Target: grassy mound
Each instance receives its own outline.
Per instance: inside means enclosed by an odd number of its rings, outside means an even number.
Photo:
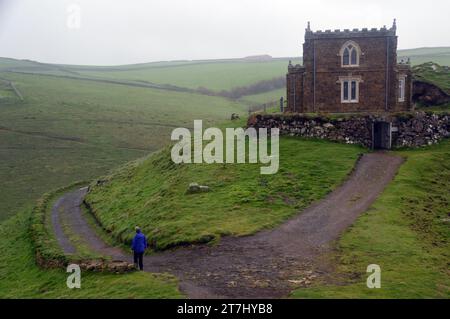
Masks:
[[[422,81],[434,84],[440,88],[449,95],[450,93],[450,68],[447,66],[440,66],[438,63],[428,62],[423,64],[419,65],[413,67],[413,73],[415,78]]]
[[[303,298],[450,298],[450,280],[448,262],[450,255],[450,233],[449,222],[450,202],[450,190],[448,186],[450,181],[450,141],[447,140],[438,145],[422,149],[399,151],[397,153],[407,158],[395,179],[365,214],[359,218],[349,231],[345,233],[339,243],[340,252],[339,256],[338,277],[348,278],[347,284],[332,286],[327,285],[298,290],[293,293],[294,297]],[[381,289],[367,289],[366,284],[366,267],[371,264],[378,264],[381,268]]]
[[[114,274],[85,272],[81,272],[81,289],[69,289],[66,285],[68,273],[61,269],[42,269],[36,265],[32,241],[29,234],[30,212],[25,211],[0,224],[0,251],[0,298],[179,298],[183,297],[177,289],[177,282],[174,277],[167,275],[155,275],[139,272],[118,275]]]
[[[127,165],[92,187],[87,200],[93,212],[106,230],[121,242],[129,242],[133,235],[134,225],[140,225],[153,242],[154,248],[163,249],[173,246],[189,243],[214,241],[225,235],[248,235],[265,228],[273,227],[325,195],[343,181],[354,165],[363,148],[326,142],[282,137],[280,141],[280,171],[274,175],[260,175],[260,164],[173,164],[170,157],[170,149],[166,149],[142,161]],[[211,187],[211,192],[207,193],[187,195],[186,190],[191,181]]]

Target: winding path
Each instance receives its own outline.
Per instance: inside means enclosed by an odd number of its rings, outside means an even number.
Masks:
[[[327,196],[275,229],[260,232],[253,236],[223,238],[219,244],[214,246],[201,245],[167,251],[144,257],[145,272],[168,272],[180,278],[180,289],[191,298],[279,298],[287,296],[292,289],[307,285],[317,278],[325,278],[332,270],[332,266],[325,256],[333,247],[333,243],[347,227],[351,225],[359,215],[366,211],[394,177],[403,159],[387,153],[379,152],[362,155],[348,180]],[[59,242],[66,253],[72,253],[73,249],[64,234],[59,228],[61,220],[76,233],[80,235],[94,251],[118,259],[131,259],[130,255],[117,248],[107,246],[85,220],[80,207],[87,190],[84,188],[64,195],[55,204],[52,211],[53,226]]]

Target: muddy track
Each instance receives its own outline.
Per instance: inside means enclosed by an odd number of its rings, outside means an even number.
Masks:
[[[180,278],[180,288],[191,298],[276,298],[286,297],[292,289],[301,286],[307,286],[310,281],[327,276],[333,267],[327,260],[326,255],[333,247],[333,243],[347,227],[351,225],[358,216],[366,211],[393,178],[402,162],[402,158],[385,153],[373,153],[362,156],[346,182],[320,201],[316,203],[275,229],[260,232],[253,236],[223,238],[219,244],[214,246],[202,245],[167,251],[145,257],[145,272],[168,272]],[[111,256],[116,259],[131,258],[129,254],[122,252],[116,248],[108,247],[95,233],[82,216],[80,206],[86,193],[86,189],[82,189],[63,195],[53,207],[52,216],[55,222],[60,214],[69,221],[69,225],[76,233],[80,233],[91,248],[99,253]],[[70,253],[70,246],[65,245],[64,234],[55,230],[59,242],[66,252]]]

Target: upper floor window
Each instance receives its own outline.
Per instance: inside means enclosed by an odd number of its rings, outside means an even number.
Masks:
[[[341,66],[344,67],[355,67],[359,66],[361,51],[358,45],[358,44],[353,41],[347,41],[342,47],[340,52],[341,60]]]

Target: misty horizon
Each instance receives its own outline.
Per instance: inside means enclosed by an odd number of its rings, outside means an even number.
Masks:
[[[61,65],[74,66],[93,66],[106,67],[123,66],[130,65],[149,64],[153,63],[176,62],[193,62],[224,61],[228,61],[248,59],[256,59],[260,57],[267,57],[267,59],[279,60],[292,59],[301,59],[304,57],[302,55],[298,56],[272,56],[268,54],[256,54],[253,55],[238,57],[208,58],[192,59],[161,60],[149,61],[138,62],[134,63],[120,64],[81,64],[61,63],[57,63],[50,61],[42,61],[25,58],[17,58],[4,56],[0,56],[0,58],[6,59],[10,59],[24,61],[28,61],[45,64]],[[420,47],[414,48],[400,49],[397,51],[403,51],[425,49],[431,49],[450,48],[450,46],[439,46],[435,47]],[[265,62],[262,59],[261,62]]]
[[[338,3],[326,0],[318,1],[313,4],[289,0],[273,1],[248,1],[198,0],[187,3],[181,0],[157,1],[134,1],[133,5],[123,2],[110,2],[103,0],[64,0],[60,1],[44,0],[37,3],[31,0],[0,0],[0,56],[9,58],[35,61],[54,64],[112,66],[170,61],[194,61],[240,59],[253,56],[268,55],[274,58],[301,58],[305,25],[310,21],[312,30],[370,28],[390,27],[395,17],[397,21],[398,50],[437,47],[450,47],[450,24],[446,21],[450,3],[442,0],[430,1],[436,10],[432,16],[424,14],[422,3],[418,1],[367,1],[363,3],[353,0],[344,0]],[[79,27],[71,27],[71,17],[74,13],[74,6],[80,10]]]

